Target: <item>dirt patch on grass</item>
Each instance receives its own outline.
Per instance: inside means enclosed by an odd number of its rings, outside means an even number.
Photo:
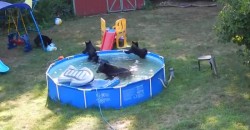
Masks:
[[[129,130],[130,129],[132,125],[132,121],[130,120],[123,119],[125,120],[120,120],[116,121],[113,123],[111,123],[112,127],[116,130]],[[107,129],[112,130],[109,126]]]

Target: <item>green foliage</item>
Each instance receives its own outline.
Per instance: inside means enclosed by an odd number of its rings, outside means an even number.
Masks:
[[[220,40],[224,42],[229,42],[231,41],[239,45],[245,45],[249,50],[250,48],[250,25],[249,27],[250,21],[250,7],[249,9],[250,4],[250,0],[224,0],[223,2],[225,3],[224,7],[220,13],[219,14],[218,20],[216,26],[216,31]]]
[[[41,23],[46,26],[47,25],[49,25],[54,22],[54,18],[56,17],[60,17],[64,19],[65,19],[69,17],[73,16],[73,10],[72,3],[68,0],[40,0],[37,4],[35,8],[34,13],[38,22]]]
[[[241,57],[243,57],[241,58],[245,61],[243,63],[246,65],[250,65],[250,59],[249,61],[250,57],[250,50],[248,49],[239,49],[237,52],[237,54]]]
[[[217,23],[215,28],[219,39],[222,42],[232,42],[239,45],[243,45],[245,46],[247,50],[250,50],[250,7],[250,0],[223,0],[221,1],[224,5],[224,7],[222,10],[219,14]],[[248,51],[244,51],[247,52],[249,52]]]
[[[153,1],[154,0],[145,0],[145,4],[143,8],[144,9],[153,9],[154,8]]]

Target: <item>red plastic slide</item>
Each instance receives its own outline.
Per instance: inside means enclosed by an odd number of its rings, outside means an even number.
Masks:
[[[116,35],[115,31],[106,31],[104,34],[100,50],[102,51],[103,50],[112,50],[113,48],[114,41],[115,39],[115,35]]]

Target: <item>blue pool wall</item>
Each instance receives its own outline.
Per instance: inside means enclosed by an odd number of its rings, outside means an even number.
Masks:
[[[157,59],[162,63],[162,67],[150,78],[131,83],[124,86],[116,86],[112,88],[87,89],[73,87],[62,84],[57,84],[49,74],[49,70],[58,64],[65,62],[73,58],[82,57],[88,57],[84,54],[80,54],[72,56],[67,57],[50,65],[46,73],[47,82],[48,90],[48,95],[52,100],[61,102],[63,104],[68,104],[78,108],[83,108],[81,109],[88,108],[99,107],[99,104],[103,108],[110,108],[119,109],[138,104],[147,100],[158,94],[163,90],[164,86],[162,83],[162,81],[166,82],[165,73],[165,68],[164,57],[163,57],[151,52],[147,53],[147,57],[152,57]],[[125,53],[120,50],[114,50],[110,51],[101,51],[97,53],[100,55],[104,54],[117,53]]]

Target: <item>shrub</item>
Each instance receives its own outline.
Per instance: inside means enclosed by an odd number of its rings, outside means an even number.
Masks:
[[[224,42],[232,42],[239,45],[240,46],[244,45],[246,50],[241,52],[248,53],[249,53],[250,47],[250,7],[250,0],[221,0],[221,1],[224,5],[224,6],[221,12],[219,13],[217,22],[215,28],[219,41]],[[250,54],[243,54],[245,55],[248,61],[250,60],[249,55]]]
[[[154,0],[145,0],[145,4],[143,8],[144,9],[149,9],[149,10],[154,8],[153,1]]]
[[[46,24],[54,22],[54,18],[56,17],[60,17],[64,19],[68,18],[69,17],[73,16],[73,11],[72,2],[68,0],[40,0],[37,4],[34,10],[34,13],[38,22],[44,24]]]

